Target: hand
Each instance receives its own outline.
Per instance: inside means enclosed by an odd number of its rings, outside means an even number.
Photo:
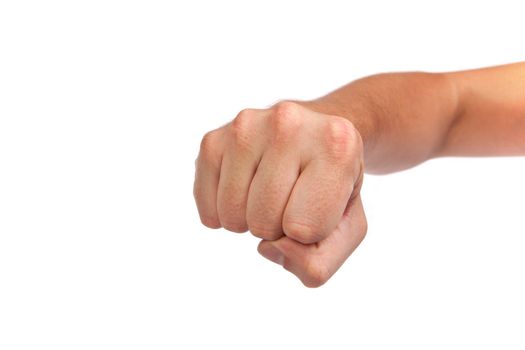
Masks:
[[[243,110],[232,122],[204,136],[196,166],[194,194],[202,223],[211,228],[223,228],[239,233],[249,230],[253,235],[262,239],[258,247],[259,254],[293,272],[307,287],[317,287],[323,284],[332,276],[364,238],[367,228],[366,220],[359,193],[363,177],[363,144],[359,133],[352,123],[344,118],[315,112],[293,102],[280,102],[271,108],[262,110],[250,109]]]

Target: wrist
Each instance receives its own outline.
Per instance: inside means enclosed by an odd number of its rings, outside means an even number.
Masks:
[[[446,83],[449,98],[448,101],[450,106],[449,110],[450,112],[448,116],[444,118],[447,122],[447,126],[445,129],[441,146],[435,153],[434,157],[438,157],[447,154],[450,144],[454,127],[459,124],[461,117],[464,113],[466,104],[464,96],[465,96],[464,88],[460,78],[461,78],[460,74],[456,72],[444,73],[440,74]]]

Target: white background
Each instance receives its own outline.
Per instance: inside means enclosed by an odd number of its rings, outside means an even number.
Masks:
[[[192,195],[193,165],[202,133],[228,121],[243,107],[264,107],[282,98],[314,98],[361,76],[379,72],[406,70],[447,71],[525,60],[524,23],[521,2],[399,1],[36,1],[0,1],[0,349],[518,349],[525,348],[525,224],[523,220],[525,167],[523,159],[439,159],[395,175],[366,178],[362,194],[369,222],[369,236],[336,275],[321,289],[307,289],[292,275],[256,254],[257,240],[250,236],[206,229],[199,222]]]

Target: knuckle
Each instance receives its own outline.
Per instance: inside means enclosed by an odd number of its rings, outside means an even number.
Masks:
[[[306,262],[305,273],[302,281],[305,286],[312,288],[318,288],[324,284],[330,279],[331,275],[328,267],[324,261],[318,256],[310,256]]]
[[[231,140],[233,144],[237,149],[242,150],[249,150],[252,146],[252,142],[255,130],[254,119],[254,111],[250,109],[246,109],[242,111],[235,117],[230,126]]]
[[[282,235],[282,230],[279,228],[271,227],[267,225],[255,224],[248,222],[249,231],[256,237],[266,240],[275,240],[281,237]]]
[[[325,139],[330,155],[337,157],[346,157],[350,155],[355,151],[358,144],[359,136],[358,132],[351,122],[341,117],[335,117],[335,118],[328,120],[326,124]]]
[[[285,219],[283,223],[283,228],[284,232],[288,237],[297,241],[304,244],[311,244],[320,241],[323,237],[322,233],[319,227],[313,224],[295,220]]]
[[[278,140],[285,139],[296,133],[298,128],[300,125],[300,116],[297,112],[295,104],[291,102],[281,102],[277,105],[276,105],[274,113],[271,114],[270,119],[271,126],[273,130],[274,135]]]
[[[231,127],[234,137],[242,139],[246,137],[250,130],[253,120],[253,110],[249,109],[244,109],[236,116],[232,122]]]
[[[201,215],[200,218],[203,225],[209,228],[216,229],[221,227],[221,225],[219,221],[216,217]]]
[[[200,150],[201,154],[205,155],[209,155],[214,153],[217,149],[218,143],[217,137],[217,133],[215,131],[211,131],[207,133],[203,136],[203,137],[200,144]]]
[[[276,103],[273,108],[276,115],[285,116],[296,115],[300,109],[300,105],[298,103],[290,101],[281,101],[277,103]]]
[[[244,219],[244,211],[241,204],[236,202],[230,198],[223,198],[218,203],[217,210],[219,221],[222,227],[229,231],[240,233],[248,231],[247,225]]]
[[[226,230],[237,233],[243,233],[247,231],[247,227],[246,224],[241,222],[232,220],[233,221],[222,221],[221,219],[221,224]]]

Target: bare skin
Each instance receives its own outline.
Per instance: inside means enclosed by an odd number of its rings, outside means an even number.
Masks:
[[[365,237],[367,225],[360,195],[364,172],[384,174],[409,168],[434,157],[451,156],[488,156],[525,155],[525,62],[497,67],[450,73],[397,73],[376,75],[357,80],[321,98],[311,101],[283,101],[265,110],[245,109],[229,124],[205,134],[197,161],[194,194],[202,223],[211,228],[223,228],[236,232],[249,231],[261,240],[258,249],[259,253],[293,273],[308,287],[317,287],[325,283],[337,270]]]

